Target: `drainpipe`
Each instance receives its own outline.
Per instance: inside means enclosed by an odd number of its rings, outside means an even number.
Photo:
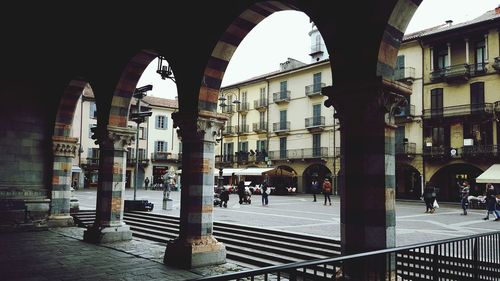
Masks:
[[[266,135],[266,152],[268,155],[269,156],[270,151],[269,151],[270,133],[269,113],[270,95],[270,90],[269,88],[270,84],[269,80],[266,79],[267,85],[267,93],[266,100],[267,98],[266,111],[266,115],[268,127]],[[268,166],[267,161],[269,161],[265,159],[266,161],[266,166]]]
[[[422,166],[421,183],[421,193],[419,194],[423,194],[424,187],[425,183],[426,173],[426,163],[424,157],[424,151],[423,151],[425,144],[425,138],[423,113],[424,105],[424,52],[424,48],[420,39],[419,41],[419,45],[421,48],[421,77],[422,81],[421,94],[421,115],[422,133],[421,137],[422,139]],[[431,61],[432,63],[432,59],[431,57]],[[431,64],[431,68],[432,70],[432,66]]]

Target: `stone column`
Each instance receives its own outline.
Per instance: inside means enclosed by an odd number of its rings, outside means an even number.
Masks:
[[[403,91],[407,94],[411,93],[408,88],[402,88],[393,82],[378,79],[373,81],[359,81],[342,87],[336,86],[323,88],[323,94],[330,97],[324,104],[328,106],[334,105],[341,125],[341,160],[342,173],[339,177],[339,184],[341,204],[341,247],[343,255],[347,255],[395,247],[395,127],[393,123],[393,115],[399,106],[405,106],[406,99],[395,91]],[[378,257],[364,261],[357,261],[354,265],[346,263],[343,271],[354,280],[371,280],[368,276],[381,275],[388,276],[387,272],[395,272],[394,257]],[[388,259],[392,259],[392,263],[388,263]]]
[[[98,127],[93,137],[99,145],[100,152],[99,167],[99,174],[96,209],[96,219],[92,228],[85,231],[83,240],[94,243],[105,243],[132,239],[132,233],[123,220],[125,182],[126,160],[126,150],[131,144],[135,137],[135,130],[130,128],[118,127],[108,125],[104,131]]]
[[[70,214],[70,207],[72,168],[72,160],[76,155],[78,138],[62,136],[52,136],[53,146],[53,153],[54,157],[52,181],[52,185],[50,207],[50,212],[48,220],[48,226],[53,227],[72,226],[74,222]]]
[[[191,268],[226,263],[226,250],[223,244],[217,241],[213,235],[213,205],[214,185],[215,147],[216,139],[224,123],[215,113],[200,114],[197,120],[193,116],[181,115],[175,112],[172,116],[174,123],[174,127],[179,127],[178,132],[182,139],[183,149],[181,202],[180,217],[180,229],[178,238],[168,241],[163,263],[183,268]]]

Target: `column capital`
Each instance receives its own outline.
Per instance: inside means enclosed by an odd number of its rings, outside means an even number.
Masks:
[[[112,147],[117,150],[126,150],[126,147],[130,146],[133,140],[135,140],[136,130],[132,128],[128,128],[116,126],[108,125],[104,130],[99,127],[92,128],[93,136],[92,134],[92,139],[95,139],[95,144],[98,144],[103,147]]]
[[[173,126],[178,128],[178,134],[184,141],[195,140],[201,140],[211,142],[215,142],[217,137],[220,137],[221,129],[223,129],[225,122],[229,118],[225,115],[206,111],[199,111],[197,117],[189,114],[182,114],[178,112],[172,114],[172,117],[174,124]]]
[[[407,99],[411,94],[411,88],[402,83],[377,77],[377,79],[366,81],[356,81],[338,86],[335,85],[322,88],[322,94],[329,97],[324,103],[326,107],[334,106],[341,123],[343,118],[347,118],[351,115],[369,111],[379,111],[386,114],[386,122],[392,125],[393,119],[393,115],[400,112],[401,108],[407,104]]]
[[[78,138],[62,136],[54,136],[52,137],[53,147],[53,152],[55,156],[76,157],[77,146]]]

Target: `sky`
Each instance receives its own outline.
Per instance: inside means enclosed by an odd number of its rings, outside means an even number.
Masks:
[[[306,63],[310,63],[309,53],[311,42],[308,34],[312,26],[307,15],[301,12],[291,11],[273,13],[256,26],[244,39],[238,47],[229,63],[222,82],[222,86],[230,85],[255,76],[278,70],[280,64],[289,58],[293,58]],[[448,20],[453,20],[454,24],[470,20],[500,5],[500,0],[424,0],[419,6],[407,28],[406,33],[417,31],[444,23]],[[162,80],[156,72],[157,61],[155,60],[146,69],[138,83],[137,88],[152,83],[153,89],[146,94],[151,96],[174,99],[177,94],[175,83],[168,79]]]

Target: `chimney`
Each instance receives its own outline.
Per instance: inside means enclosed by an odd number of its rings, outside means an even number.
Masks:
[[[496,7],[495,10],[495,14],[500,14],[500,5]]]
[[[448,20],[444,21],[449,25],[447,26],[451,26],[453,22],[453,20]]]

